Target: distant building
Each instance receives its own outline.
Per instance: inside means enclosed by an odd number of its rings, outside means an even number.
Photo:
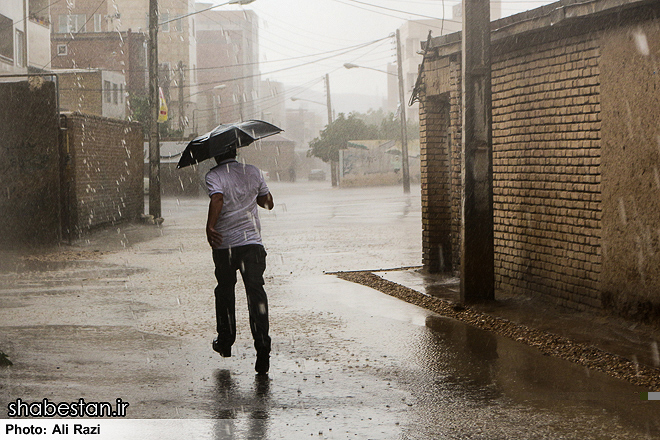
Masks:
[[[442,20],[438,19],[415,20],[407,21],[399,28],[401,42],[402,60],[402,67],[404,82],[404,96],[407,102],[415,85],[418,74],[418,66],[422,62],[421,43],[427,40],[430,31],[434,37],[453,33],[462,30],[462,2],[453,7],[453,17]],[[387,111],[396,112],[399,100],[397,66],[393,63],[388,65],[388,92]],[[419,105],[416,103],[410,107],[406,101],[403,107],[407,109],[406,117],[409,121],[419,121]],[[490,4],[491,20],[495,20],[501,17],[501,0],[491,0]]]
[[[340,150],[339,168],[340,180],[340,186],[363,186],[392,185],[402,182],[401,162],[401,143],[393,140],[354,140],[348,142],[346,149]],[[419,159],[419,140],[409,142],[409,167],[411,171],[411,180],[419,181],[420,172]]]
[[[126,81],[124,92],[143,96],[147,94],[147,55],[146,51],[147,37],[144,33],[137,33],[130,30],[124,32],[98,32],[73,35],[69,33],[52,33],[51,38],[51,47],[52,67],[56,69],[96,69],[100,68],[125,75]]]
[[[229,123],[262,117],[257,112],[256,102],[259,98],[260,82],[258,63],[259,59],[258,38],[258,22],[256,14],[252,11],[214,11],[210,10],[195,15],[196,31],[196,51],[198,63],[197,75],[199,104],[195,119],[200,132],[204,132],[221,123]],[[198,11],[207,8],[212,4],[198,3],[195,6]]]
[[[168,104],[171,127],[176,129],[182,127],[189,131],[188,121],[196,104],[197,95],[196,84],[197,61],[194,34],[194,16],[183,16],[194,11],[194,2],[190,0],[159,0],[159,10],[158,57],[162,68],[166,70],[165,78],[171,78],[171,84],[162,84]],[[53,33],[75,35],[76,39],[88,33],[125,32],[147,33],[149,28],[148,1],[142,0],[117,0],[102,2],[95,0],[77,0],[73,2],[52,2],[51,15],[54,25]],[[107,47],[108,42],[98,38],[98,53],[103,54]],[[132,87],[134,78],[129,78]],[[105,54],[111,56],[112,52]]]
[[[269,122],[281,128],[284,128],[287,116],[285,90],[283,83],[274,81],[266,80],[268,81],[261,81],[257,107],[260,111],[256,118]]]
[[[79,112],[84,114],[101,116],[118,119],[126,119],[125,79],[124,75],[118,72],[106,71],[99,69],[65,69],[53,71],[59,76],[60,111]]]
[[[297,176],[296,169],[295,143],[282,135],[278,134],[260,140],[238,150],[238,160],[256,166],[266,174],[266,178],[278,181],[295,181]]]
[[[50,68],[50,39],[49,0],[1,0],[0,5],[0,75],[7,74],[41,73]]]

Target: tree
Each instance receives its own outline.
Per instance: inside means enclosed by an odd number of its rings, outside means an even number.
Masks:
[[[338,166],[339,156],[339,150],[346,149],[349,140],[364,139],[376,139],[378,135],[376,127],[368,125],[353,112],[347,117],[341,112],[337,118],[322,131],[319,137],[310,142],[310,148],[308,152],[308,156],[314,156],[319,158],[325,162],[331,163],[331,176],[332,186],[337,186],[339,178],[339,170]]]
[[[128,119],[134,121],[139,121],[142,125],[144,137],[147,138],[149,129],[149,119],[151,114],[148,96],[135,94],[130,94],[129,99],[130,115]],[[160,138],[178,138],[183,136],[183,129],[178,129],[174,130],[170,128],[170,120],[164,123],[158,123],[159,132]]]

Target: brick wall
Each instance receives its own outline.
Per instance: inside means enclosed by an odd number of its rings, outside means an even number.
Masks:
[[[516,293],[537,292],[554,296],[562,304],[578,308],[589,306],[600,307],[599,280],[601,265],[601,247],[600,130],[599,41],[586,36],[569,38],[512,51],[496,57],[492,66],[494,223],[495,245],[496,288]]]
[[[554,297],[562,304],[575,308],[600,307],[601,238],[600,117],[599,47],[596,38],[573,37],[496,53],[492,65],[494,226],[496,290],[519,294],[541,293]],[[460,243],[462,198],[461,175],[461,67],[459,55],[445,56],[446,62],[428,63],[425,75],[429,80],[420,111],[422,139],[423,264],[429,271],[439,271],[443,260],[437,252],[438,242],[451,243],[451,266],[445,268],[457,275],[460,271]],[[447,194],[444,188],[448,174],[451,178],[449,206],[437,193]],[[449,144],[452,161],[446,162],[447,156],[440,146]],[[438,101],[447,108],[444,118],[437,111]]]
[[[532,29],[531,21],[520,21],[522,36],[508,28],[517,24],[515,17],[500,20],[494,27],[492,54],[492,109],[494,230],[496,291],[525,295],[542,294],[575,309],[610,309],[621,315],[660,323],[660,135],[656,125],[660,117],[660,81],[654,56],[660,49],[660,3],[640,3],[625,10],[611,9],[615,20],[589,12],[581,19],[549,27],[542,19],[537,29]],[[421,165],[428,189],[442,184],[451,175],[451,227],[448,238],[451,243],[453,272],[460,272],[461,198],[461,122],[460,45],[456,36],[437,39],[439,55],[427,57],[421,98],[422,138],[426,143],[426,159]],[[447,235],[444,215],[430,216],[433,204],[441,203],[440,198],[423,195],[423,214],[429,220],[424,229]],[[424,266],[431,271],[439,268],[432,249],[439,238],[424,232]],[[443,165],[436,145],[445,134],[451,147],[451,162]],[[449,125],[433,110],[439,100],[449,105]],[[530,13],[528,19],[545,18],[546,9]]]
[[[143,174],[143,138],[140,124],[100,117],[74,113],[66,117],[66,135],[63,148],[68,158],[63,177],[63,190],[68,203],[68,215],[64,223],[65,235],[78,236],[86,230],[102,225],[138,218],[144,211]]]
[[[420,123],[422,135],[420,139],[421,181],[422,215],[423,264],[432,272],[442,272],[451,268],[451,244],[448,239],[450,235],[451,223],[450,167],[449,120],[449,102],[446,96],[437,96],[424,101],[420,108]]]
[[[431,272],[458,272],[460,263],[460,246],[461,188],[460,182],[461,136],[461,92],[460,87],[461,75],[460,64],[454,56],[428,63],[424,73],[424,79],[427,86],[422,92],[420,106],[420,146],[421,174],[423,266]]]

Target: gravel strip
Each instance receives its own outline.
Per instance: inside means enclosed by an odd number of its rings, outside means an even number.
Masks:
[[[660,391],[660,370],[637,363],[623,357],[609,353],[587,344],[577,343],[566,338],[479,312],[467,306],[453,304],[439,298],[431,297],[396,283],[385,280],[370,272],[337,272],[332,274],[342,279],[367,286],[384,293],[437,313],[514,340],[535,347],[545,354],[561,358],[645,388],[649,391]]]

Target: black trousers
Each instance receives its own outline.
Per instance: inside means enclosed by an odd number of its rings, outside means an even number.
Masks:
[[[269,337],[268,306],[267,296],[264,287],[263,273],[266,267],[266,251],[262,245],[247,245],[228,249],[213,249],[213,258],[215,265],[215,275],[218,283],[215,289],[215,300],[218,340],[221,344],[232,345],[236,340],[235,296],[236,270],[240,271],[246,291],[248,304],[250,326],[254,342],[255,349],[260,353],[269,353],[271,348],[271,338]]]

